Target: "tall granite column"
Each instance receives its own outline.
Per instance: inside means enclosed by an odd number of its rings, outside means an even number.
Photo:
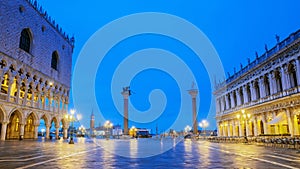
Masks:
[[[192,120],[193,126],[193,134],[198,134],[197,118],[197,113],[196,102],[196,98],[198,94],[198,90],[196,89],[192,89],[188,91],[192,98],[192,106],[193,120],[192,118],[193,122]]]
[[[124,125],[123,123],[124,129],[124,135],[128,135],[129,134],[128,131],[128,98],[130,95],[130,90],[123,90],[123,92],[121,94],[123,95],[124,103],[124,116],[123,114],[124,118]]]

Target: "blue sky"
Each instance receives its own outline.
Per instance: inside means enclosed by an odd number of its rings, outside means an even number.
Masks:
[[[235,66],[239,71],[240,63],[246,66],[247,58],[254,59],[256,50],[261,55],[264,51],[264,45],[268,44],[269,50],[276,42],[274,35],[278,34],[282,40],[300,28],[300,14],[298,10],[300,2],[296,0],[278,1],[264,1],[254,0],[246,2],[242,1],[200,1],[196,0],[186,1],[175,0],[169,1],[154,0],[150,1],[132,0],[118,0],[104,1],[92,0],[88,1],[70,0],[40,0],[38,1],[67,33],[75,36],[76,41],[73,57],[73,68],[84,45],[91,36],[98,30],[109,23],[119,18],[132,14],[146,12],[154,12],[165,13],[180,17],[193,24],[207,36],[215,48],[223,64],[224,71],[232,74]],[[170,37],[153,34],[143,34],[124,39],[115,45],[107,54],[99,65],[95,82],[95,92],[98,105],[90,105],[90,98],[84,98],[80,104],[85,105],[76,107],[71,100],[71,107],[75,107],[83,116],[82,124],[89,127],[89,117],[93,108],[96,115],[96,124],[107,119],[111,120],[114,124],[123,124],[122,113],[117,106],[122,104],[121,94],[117,101],[112,98],[111,90],[121,92],[122,88],[112,88],[111,84],[113,73],[126,57],[137,51],[150,48],[159,48],[176,54],[190,68],[194,75],[200,92],[198,108],[198,121],[207,118],[212,90],[207,71],[202,63],[186,44]],[[159,117],[147,123],[130,121],[129,126],[147,127],[153,129],[158,125],[160,131],[168,130],[177,119],[182,100],[190,99],[188,93],[181,98],[175,78],[166,72],[154,68],[139,72],[129,83],[134,93],[129,99],[134,108],[129,111],[139,111],[156,110],[154,104],[159,104],[158,108],[165,106],[164,110]],[[191,103],[187,102],[186,114],[182,121],[182,125],[174,126],[178,131],[186,125],[191,125]],[[161,89],[153,97],[151,103],[151,91]],[[210,117],[210,128],[215,128],[214,120]],[[138,23],[131,27],[139,27]],[[190,32],[181,32],[186,35]]]

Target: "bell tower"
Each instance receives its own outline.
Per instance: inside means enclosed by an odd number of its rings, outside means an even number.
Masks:
[[[92,130],[93,132],[95,125],[94,127],[95,123],[95,117],[93,111],[94,110],[92,110],[90,122],[90,129],[92,134]]]

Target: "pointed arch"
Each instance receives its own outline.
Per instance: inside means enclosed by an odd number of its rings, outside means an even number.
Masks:
[[[69,124],[67,120],[63,117],[62,117],[60,121],[62,123],[63,127],[64,128],[68,128],[69,126]]]
[[[0,106],[0,123],[5,122],[7,120],[6,117],[6,113],[3,108],[1,104]]]
[[[59,122],[61,122],[56,118],[58,117],[53,117],[50,122],[50,124],[51,126],[53,122],[55,125],[53,126],[59,126]]]
[[[21,33],[20,37],[19,48],[22,49],[28,53],[30,53],[32,45],[32,36],[31,32],[29,28],[26,28],[22,30]]]
[[[21,132],[22,129],[21,126],[23,123],[24,125],[23,120],[23,114],[20,110],[16,109],[14,110],[12,110],[8,117],[9,121],[8,125],[7,126],[6,138],[9,139],[19,139]]]
[[[51,61],[51,68],[55,69],[53,70],[58,70],[59,58],[58,52],[56,51],[55,50],[52,54]]]
[[[40,119],[41,121],[43,119],[45,122],[46,127],[47,126],[51,125],[50,121],[51,123],[50,119],[52,118],[50,117],[45,113],[43,114],[42,115]]]
[[[27,139],[34,139],[35,137],[35,127],[38,120],[37,116],[34,112],[30,112],[32,113],[29,113],[27,117],[26,116],[24,131],[24,138]]]
[[[13,114],[15,114],[19,116],[20,120],[20,121],[23,125],[24,120],[24,116],[23,115],[22,110],[18,109],[20,108],[15,108],[13,109],[12,109],[8,116],[8,119],[10,119]]]

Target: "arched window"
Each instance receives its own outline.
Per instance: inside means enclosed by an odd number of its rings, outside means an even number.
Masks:
[[[296,87],[298,85],[297,82],[296,70],[294,64],[290,63],[292,64],[289,64],[288,69],[289,78],[291,86],[291,88]]]
[[[52,53],[51,66],[51,68],[55,69],[56,71],[58,67],[58,53],[56,51]]]
[[[29,53],[30,51],[31,39],[30,34],[28,29],[23,29],[21,33],[19,47],[20,48]]]

